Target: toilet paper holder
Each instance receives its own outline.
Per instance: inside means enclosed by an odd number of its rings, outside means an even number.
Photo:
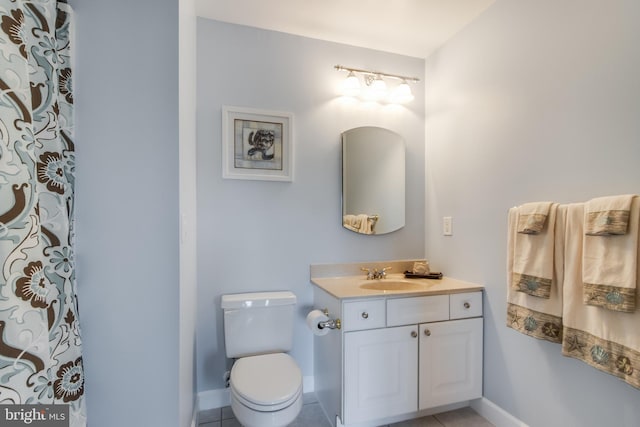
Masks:
[[[318,324],[318,328],[321,329],[329,328],[330,329],[341,329],[341,320],[339,319],[331,319],[331,318],[328,320],[319,322]],[[325,308],[321,311],[325,314],[324,315],[328,317],[329,316],[329,312],[327,308]]]

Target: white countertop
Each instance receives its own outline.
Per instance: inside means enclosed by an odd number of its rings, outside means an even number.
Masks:
[[[352,276],[328,277],[311,277],[312,284],[327,292],[338,299],[356,298],[385,297],[394,296],[415,296],[436,295],[458,293],[483,290],[485,286],[447,277],[440,279],[406,279],[403,274],[388,274],[387,279],[371,280],[367,280],[364,275]],[[382,286],[386,282],[393,282],[395,281],[410,282],[412,289],[387,290],[366,289],[361,287],[363,285],[370,285],[379,282]]]

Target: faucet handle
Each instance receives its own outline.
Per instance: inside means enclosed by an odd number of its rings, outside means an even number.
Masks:
[[[380,277],[382,278],[386,278],[387,272],[388,271],[392,269],[392,267],[383,267],[379,272]]]
[[[374,279],[377,272],[376,270],[373,270],[369,268],[361,267],[361,270],[366,272],[367,274],[367,280],[371,280]]]

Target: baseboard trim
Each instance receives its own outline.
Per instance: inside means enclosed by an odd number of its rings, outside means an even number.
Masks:
[[[216,389],[203,391],[198,393],[198,412],[201,411],[229,406],[230,402],[229,390],[225,388],[223,389]],[[303,379],[303,387],[304,393],[309,393],[314,391],[314,376],[305,376]]]
[[[226,387],[225,389],[216,389],[203,391],[198,393],[199,408],[197,409],[200,411],[206,411],[206,410],[224,407],[230,405],[230,400],[229,391]]]
[[[486,398],[481,398],[470,401],[470,407],[490,422],[497,427],[529,427],[529,426]]]

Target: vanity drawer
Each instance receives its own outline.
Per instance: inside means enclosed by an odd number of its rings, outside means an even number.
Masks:
[[[431,296],[403,298],[391,299],[387,301],[387,326],[396,326],[447,320],[449,319],[449,295],[436,295]]]
[[[373,300],[349,301],[343,303],[343,331],[352,331],[385,327],[385,299],[375,299]]]
[[[475,317],[479,317],[483,315],[482,300],[482,292],[466,292],[468,293],[450,294],[450,315],[451,319],[457,319]]]

